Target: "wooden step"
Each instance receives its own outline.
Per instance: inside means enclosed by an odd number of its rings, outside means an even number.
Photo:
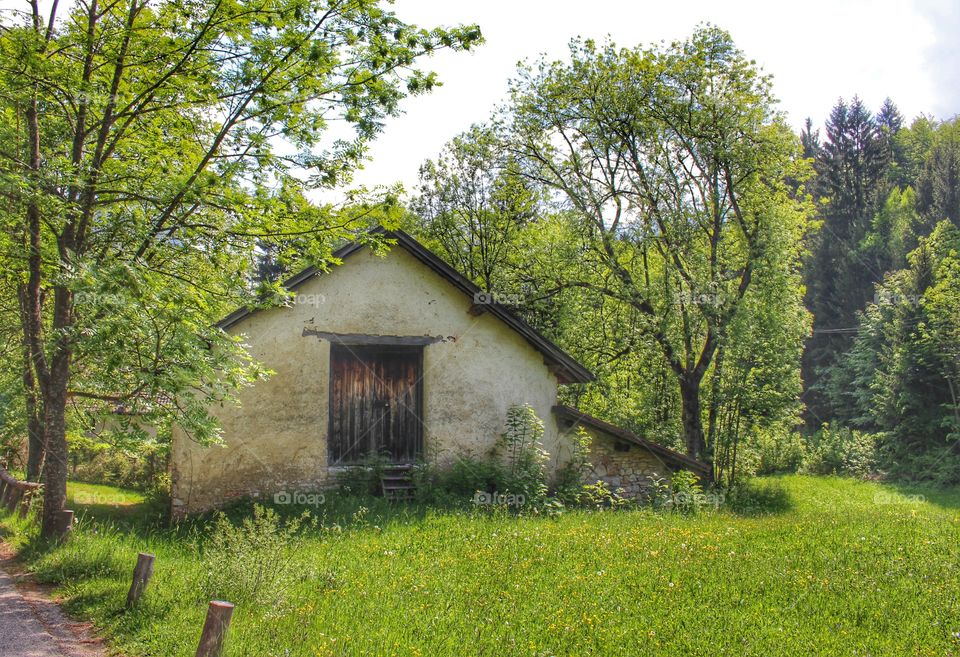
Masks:
[[[412,465],[401,464],[384,467],[381,474],[381,485],[383,496],[389,500],[407,500],[412,499],[415,495],[416,488],[412,478]]]
[[[415,498],[416,490],[412,488],[410,489],[388,489],[384,490],[384,498],[390,501],[400,501],[411,500]]]

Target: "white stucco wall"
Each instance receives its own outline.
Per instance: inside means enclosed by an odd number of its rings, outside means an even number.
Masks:
[[[558,451],[558,428],[550,409],[556,400],[557,380],[544,363],[542,355],[511,329],[491,314],[470,315],[472,300],[398,246],[381,258],[366,250],[353,254],[331,272],[311,279],[300,286],[296,305],[253,313],[228,329],[234,334],[243,334],[253,356],[276,374],[239,394],[240,404],[214,409],[223,427],[224,446],[202,447],[175,430],[171,461],[175,514],[209,509],[236,497],[270,495],[281,490],[312,491],[332,483],[327,464],[328,397],[330,342],[303,334],[305,327],[330,333],[405,336],[442,336],[443,340],[424,347],[423,377],[424,445],[427,457],[444,463],[461,454],[484,456],[502,432],[506,412],[511,404],[529,403],[545,423],[544,447],[555,457]]]

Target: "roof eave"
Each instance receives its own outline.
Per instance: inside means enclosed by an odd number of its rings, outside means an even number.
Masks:
[[[712,467],[709,463],[695,459],[659,444],[645,439],[634,433],[588,414],[574,407],[563,405],[555,405],[551,410],[556,414],[567,419],[587,425],[615,437],[641,446],[678,465],[703,475],[708,479],[712,479]]]

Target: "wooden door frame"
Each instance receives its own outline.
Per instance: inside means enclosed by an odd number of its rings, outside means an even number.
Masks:
[[[425,439],[423,415],[424,405],[423,381],[424,377],[424,344],[399,344],[395,342],[370,344],[371,342],[353,343],[342,341],[330,342],[328,364],[328,423],[326,443],[327,461],[328,467],[347,467],[360,465],[360,462],[334,462],[332,458],[332,446],[334,411],[334,402],[333,398],[335,370],[334,365],[334,351],[345,351],[354,355],[359,352],[416,354],[417,377],[414,390],[415,402],[415,411],[417,435],[415,439],[417,446],[415,460],[423,456]],[[391,454],[391,462],[395,460]]]

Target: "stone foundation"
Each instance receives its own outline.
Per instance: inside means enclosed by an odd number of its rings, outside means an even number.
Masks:
[[[666,483],[670,482],[671,471],[657,456],[641,445],[628,442],[591,427],[583,427],[591,437],[589,460],[590,467],[584,477],[585,483],[594,483],[599,480],[607,484],[611,490],[623,489],[623,497],[638,499],[646,496],[654,480],[660,478]],[[568,430],[568,435],[577,430],[574,426]]]

